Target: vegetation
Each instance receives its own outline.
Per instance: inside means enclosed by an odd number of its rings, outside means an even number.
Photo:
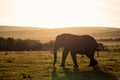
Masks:
[[[8,38],[4,38],[0,37],[0,51],[38,51],[40,50],[44,51],[42,50],[46,51],[49,50],[53,50],[54,45],[54,41],[47,42],[45,43],[41,43],[40,41],[27,39],[25,40],[20,39]],[[107,51],[110,52],[108,51],[120,52],[120,44],[112,45],[107,46],[102,43],[98,43],[99,46],[97,47],[99,47],[97,51]],[[101,39],[97,41],[99,42],[110,42],[108,41],[115,42],[120,42],[118,38],[116,39],[112,40],[114,39],[107,40]]]
[[[73,63],[70,55],[69,54],[67,58],[66,67],[64,68],[62,68],[59,66],[61,62],[61,52],[58,53],[58,60],[56,66],[57,67],[53,67],[53,54],[48,51],[11,51],[13,52],[8,52],[8,54],[7,54],[4,52],[0,52],[0,80],[120,80],[120,57],[119,59],[120,54],[117,52],[112,52],[109,54],[106,52],[101,52],[100,56],[98,58],[95,53],[96,60],[97,59],[99,63],[99,64],[96,68],[88,67],[89,61],[89,59],[85,56],[86,57],[81,57],[81,55],[77,55],[78,62],[79,64],[79,66],[76,70],[73,66]]]
[[[118,41],[116,42],[120,41],[120,37],[118,38],[114,38],[102,39],[98,39],[98,41],[105,42],[111,41],[114,42]]]
[[[42,49],[42,45],[39,41],[33,40],[28,40],[30,39],[25,40],[10,38],[5,38],[7,39],[0,37],[0,51],[20,51],[31,50],[35,51],[33,50],[41,50]]]
[[[0,25],[0,80],[120,80],[120,33],[120,29],[116,28],[107,28],[103,27],[93,28],[71,28],[51,29],[32,28],[12,27],[1,27]],[[79,66],[77,69],[73,68],[73,63],[70,55],[68,55],[65,68],[62,68],[59,66],[61,63],[62,52],[60,50],[58,53],[58,60],[56,66],[57,67],[53,67],[53,55],[52,53],[54,42],[56,35],[60,34],[63,33],[70,33],[79,35],[86,34],[90,35],[96,38],[99,44],[100,43],[101,44],[99,50],[100,50],[99,54],[99,58],[96,53],[95,56],[99,63],[95,68],[89,67],[88,68],[89,60],[86,56],[82,57],[80,56],[82,55],[77,55],[77,58]]]

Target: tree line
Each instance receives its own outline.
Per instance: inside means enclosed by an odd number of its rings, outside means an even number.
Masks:
[[[7,38],[4,38],[0,37],[0,51],[18,51],[31,50],[35,51],[36,50],[42,50],[42,43],[40,41],[27,39],[25,40],[18,39],[10,38],[11,37]]]
[[[110,38],[106,39],[99,39],[96,41],[108,42],[109,41],[116,42],[120,41],[120,38]]]
[[[40,51],[47,50],[53,50],[54,45],[54,41],[51,41],[46,43],[42,43],[38,40],[34,40],[26,39],[25,40],[19,39],[15,39],[11,37],[6,38],[0,37],[0,51],[37,51],[42,50]],[[120,41],[120,38],[117,38],[113,39],[100,39],[96,41]],[[120,50],[120,46],[119,45],[114,49],[116,49]],[[101,46],[98,47],[101,49]],[[103,46],[102,46],[102,47],[106,48]]]

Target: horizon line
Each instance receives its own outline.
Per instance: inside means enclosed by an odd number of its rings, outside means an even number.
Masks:
[[[21,25],[23,26],[18,25],[20,26],[16,25],[0,25],[0,27],[5,27],[3,26],[10,27],[19,27],[32,28],[38,28],[49,29],[53,29],[66,28],[85,28],[83,27],[87,28],[91,28],[89,27],[94,28],[100,27],[103,28],[101,27],[108,28],[120,28],[120,27],[116,27],[108,26],[68,26],[62,27],[64,26],[58,27],[53,27],[55,28],[51,27],[53,28],[49,27],[51,28],[46,27],[34,26],[25,26]]]

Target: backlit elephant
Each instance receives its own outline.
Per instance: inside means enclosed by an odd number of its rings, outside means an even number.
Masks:
[[[95,39],[92,37],[88,35],[76,36],[78,35],[68,34],[60,34],[62,35],[58,35],[56,38],[54,48],[54,61],[53,65],[55,66],[57,58],[57,50],[61,48],[62,47],[63,47],[62,60],[62,64],[59,66],[64,67],[65,65],[65,61],[68,54],[70,51],[74,65],[74,67],[78,67],[76,56],[77,53],[81,54],[85,54],[90,60],[90,62],[89,66],[92,66],[93,67],[97,65],[98,64],[97,60],[94,59],[94,53],[96,50],[98,46],[98,45]]]

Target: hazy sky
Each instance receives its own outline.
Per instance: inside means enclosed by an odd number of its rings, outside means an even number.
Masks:
[[[119,27],[120,29],[120,0],[0,0],[0,25],[6,25],[25,26],[31,26],[51,28],[58,27],[70,27],[87,26],[96,26],[115,27]]]

